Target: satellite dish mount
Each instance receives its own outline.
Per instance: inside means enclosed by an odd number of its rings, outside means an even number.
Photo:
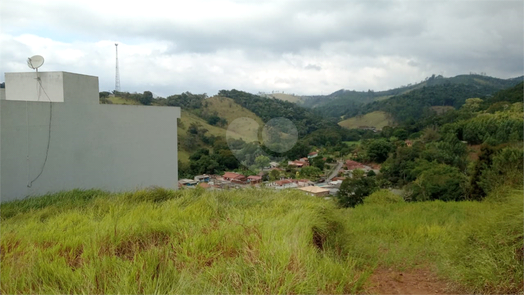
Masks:
[[[44,62],[44,58],[42,56],[38,55],[35,55],[27,59],[27,63],[29,67],[29,68],[37,70],[36,71],[37,77],[37,81],[39,79],[38,72],[38,68],[42,66]]]

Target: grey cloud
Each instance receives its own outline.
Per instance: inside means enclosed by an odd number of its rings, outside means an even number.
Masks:
[[[523,73],[523,51],[524,3],[520,1],[315,1],[236,2],[249,8],[248,12],[231,10],[218,12],[216,17],[201,18],[197,10],[190,21],[178,19],[175,13],[172,18],[147,16],[140,18],[128,18],[125,13],[117,14],[110,18],[100,18],[95,10],[79,10],[74,3],[44,6],[45,11],[28,12],[24,7],[24,0],[8,0],[12,4],[6,4],[1,16],[4,33],[16,34],[33,30],[36,24],[45,24],[49,32],[57,31],[72,38],[96,40],[117,40],[130,44],[146,43],[152,40],[170,44],[164,50],[150,53],[158,58],[182,56],[189,54],[208,57],[209,63],[219,63],[212,56],[219,56],[228,61],[218,65],[228,75],[218,82],[205,78],[204,65],[194,65],[193,72],[185,74],[195,79],[177,80],[191,91],[205,86],[206,90],[240,86],[265,88],[267,81],[276,82],[278,78],[263,77],[256,83],[247,80],[248,72],[263,69],[306,69],[303,75],[286,82],[296,89],[315,80],[322,87],[320,74],[330,73],[338,77],[345,75],[349,84],[351,73],[363,68],[383,69],[389,76],[395,76],[397,64],[387,64],[393,58],[422,77],[432,71],[444,71],[449,75],[474,71],[503,76],[516,76]],[[17,50],[2,46],[2,56],[15,56]],[[330,80],[330,87],[351,89],[352,85],[342,85]],[[242,64],[250,64],[237,73],[232,71]],[[370,76],[366,81],[385,80]],[[34,24],[26,20],[34,18]],[[222,57],[224,51],[228,57]]]
[[[314,64],[309,64],[303,68],[306,68],[304,69],[310,70],[314,70],[319,71],[323,69],[319,66]]]

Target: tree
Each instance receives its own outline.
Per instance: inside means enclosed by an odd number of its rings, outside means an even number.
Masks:
[[[190,155],[189,159],[192,160],[196,161],[200,159],[203,156],[209,156],[209,149],[205,148],[200,148],[192,154]]]
[[[396,137],[401,140],[406,140],[408,136],[408,132],[404,129],[402,128],[398,128],[393,132],[392,136]]]
[[[212,125],[216,125],[220,122],[221,118],[217,115],[212,115],[207,118],[207,120],[208,124]]]
[[[280,177],[280,171],[275,169],[269,172],[269,180],[272,181],[278,180]]]
[[[347,178],[343,181],[337,194],[338,203],[343,207],[354,207],[359,204],[363,203],[364,198],[375,192],[378,188],[374,177],[358,177],[356,178]]]
[[[318,168],[322,171],[324,170],[325,162],[322,158],[323,157],[318,156],[317,157],[310,159],[311,163],[311,165]]]
[[[447,134],[444,139],[438,142],[433,142],[426,145],[426,150],[422,153],[421,157],[429,161],[437,160],[438,162],[448,164],[457,167],[463,171],[467,170],[466,169],[467,163],[467,155],[468,153],[466,144],[462,143],[454,134]]]
[[[188,128],[187,133],[189,134],[193,134],[195,135],[199,133],[199,127],[201,127],[202,126],[198,123],[191,123],[189,127]]]
[[[310,179],[318,179],[322,173],[322,172],[318,167],[310,166],[305,166],[307,167],[303,167],[300,171],[300,176],[303,177]]]
[[[354,169],[351,174],[352,178],[357,179],[364,177],[365,173],[365,171],[361,169]]]
[[[216,161],[209,156],[205,155],[196,161],[191,161],[190,164],[190,168],[194,175],[195,174],[212,174],[216,173],[216,171],[220,166]]]
[[[394,153],[382,164],[380,172],[382,176],[390,182],[394,184],[403,185],[416,179],[412,174],[412,171],[415,166],[415,159],[419,157],[423,149],[423,146],[413,145],[413,147],[398,147]]]
[[[467,112],[475,112],[479,110],[483,100],[479,98],[468,98],[467,100],[466,98],[465,104],[460,108],[463,110]]]
[[[464,200],[468,191],[468,178],[457,168],[444,164],[430,163],[431,165],[426,164],[430,162],[425,162],[426,166],[414,182],[409,185],[409,189],[411,190],[411,199],[417,201],[439,200],[448,201],[455,201]]]
[[[255,158],[255,165],[260,169],[264,168],[269,166],[270,160],[267,156],[261,155]]]
[[[367,147],[366,151],[369,158],[373,161],[380,163],[384,162],[388,157],[389,153],[394,149],[393,145],[389,142],[383,139],[380,139],[376,140],[372,140]]]
[[[486,193],[490,193],[500,187],[522,188],[523,184],[523,166],[524,158],[523,156],[522,143],[514,146],[499,146],[492,155],[491,164],[490,166],[481,171],[478,184]]]
[[[153,100],[153,96],[152,92],[148,91],[144,91],[143,95],[139,97],[139,102],[144,105],[151,105],[151,104]]]
[[[438,128],[434,126],[430,127],[428,127],[423,130],[421,138],[423,142],[428,142],[437,141],[440,139],[440,135],[438,132]]]
[[[309,145],[302,141],[298,141],[290,150],[285,153],[286,157],[291,160],[297,159],[305,156],[309,153],[310,149]]]
[[[103,92],[99,92],[99,98],[105,98],[109,97],[109,96],[111,93],[107,91],[101,91]]]
[[[218,154],[216,154],[215,155],[216,159],[219,164],[227,169],[231,170],[236,169],[240,166],[240,164],[238,160],[234,155],[232,151],[228,149],[221,149],[223,150],[219,150]],[[215,147],[215,153],[216,153],[216,145]]]

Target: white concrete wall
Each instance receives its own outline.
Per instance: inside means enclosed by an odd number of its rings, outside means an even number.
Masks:
[[[56,102],[64,102],[64,72],[52,72],[38,73],[38,78],[36,72],[24,72],[22,73],[8,73],[5,75],[6,95],[6,100],[27,101],[48,101],[50,100]]]
[[[6,73],[6,100],[0,100],[0,201],[6,201],[63,190],[96,188],[112,191],[125,191],[152,186],[157,186],[176,189],[178,180],[177,171],[177,120],[180,116],[180,109],[175,107],[104,105],[98,104],[98,78],[94,77],[64,72],[42,72],[40,75],[42,84],[52,101],[63,95],[63,102],[50,103],[47,99],[38,101],[20,100],[19,92],[30,96],[35,93],[25,89],[35,82],[33,73]],[[49,134],[50,107],[52,107],[51,134],[49,144],[48,158],[40,177],[31,184],[40,172],[45,159]]]

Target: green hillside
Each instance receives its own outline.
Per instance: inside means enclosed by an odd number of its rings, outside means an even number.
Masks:
[[[107,97],[107,99],[110,103],[111,104],[131,105],[139,105],[141,104],[137,101],[132,99],[127,99],[123,97],[115,96],[111,97]]]
[[[226,135],[231,138],[242,139],[248,142],[258,140],[258,131],[264,124],[261,118],[252,112],[241,106],[231,99],[226,97],[217,97],[206,98],[201,95],[194,95],[190,93],[182,93],[184,94],[171,96],[166,99],[159,99],[151,101],[153,105],[162,106],[176,106],[181,107],[181,117],[178,124],[179,160],[184,163],[188,163],[190,154],[196,151],[194,146],[212,149],[212,142],[206,142],[206,137],[212,141],[212,138],[226,138]],[[109,97],[105,96],[101,103],[139,105],[141,103],[129,93],[123,93],[131,98],[127,98],[118,96],[114,97]],[[192,127],[197,128],[199,139],[187,131]],[[244,120],[239,124],[228,125],[238,118],[247,118],[251,120]],[[211,124],[213,117],[220,119],[224,121],[217,121],[216,124]],[[187,144],[189,141],[196,144],[191,146]]]
[[[482,202],[405,202],[386,191],[380,191],[367,198],[364,204],[350,209],[337,209],[334,202],[306,195],[296,190],[279,191],[259,189],[232,190],[215,192],[198,189],[177,191],[151,189],[127,193],[113,194],[97,190],[83,191],[78,190],[1,204],[0,273],[2,294],[267,294],[372,294],[376,275],[386,270],[397,276],[382,279],[381,284],[393,286],[384,293],[395,293],[394,285],[403,283],[402,273],[419,273],[418,281],[441,280],[444,293],[523,293],[522,241],[523,233],[522,191],[501,192]],[[421,289],[422,294],[434,292],[430,289]]]
[[[188,111],[181,110],[181,118],[179,119],[177,131],[178,136],[179,148],[178,147],[179,155],[179,160],[183,162],[189,162],[189,156],[193,151],[186,149],[182,143],[187,140],[192,140],[188,138],[188,130],[192,124],[195,124],[201,128],[207,130],[207,135],[218,136],[225,136],[226,130],[222,128],[215,126],[210,125],[203,119]]]
[[[215,96],[205,100],[204,111],[210,113],[216,112],[219,117],[227,119],[228,124],[238,118],[244,117],[252,119],[262,126],[264,122],[257,115],[245,108],[239,105],[233,100],[226,97]]]
[[[239,105],[251,111],[261,118],[265,122],[275,118],[285,118],[289,120],[294,124],[298,131],[299,135],[303,136],[321,128],[327,127],[331,127],[335,124],[326,120],[311,110],[299,106],[293,103],[277,99],[264,97],[233,89],[234,90],[221,90],[219,93],[220,96],[231,98]]]
[[[359,114],[360,109],[363,105],[377,101],[387,101],[389,98],[406,94],[412,91],[426,87],[448,85],[463,85],[472,86],[469,88],[480,88],[484,95],[492,94],[500,90],[511,87],[521,82],[523,78],[521,77],[510,79],[503,79],[473,74],[471,75],[460,75],[448,78],[434,75],[418,83],[408,85],[393,89],[382,91],[375,91],[371,90],[367,91],[343,90],[343,89],[326,96],[310,96],[305,99],[302,106],[315,109],[324,116],[337,117],[344,116],[348,118]]]
[[[279,93],[271,93],[273,94],[268,94],[260,95],[264,97],[275,98],[284,101],[300,104],[304,102],[304,97],[291,94]]]
[[[364,115],[353,117],[340,122],[338,124],[343,127],[350,129],[356,129],[362,126],[374,127],[381,130],[385,126],[393,126],[394,122],[389,114],[381,111],[376,111],[374,112],[368,113]]]
[[[247,142],[258,140],[258,130],[262,127],[264,123],[258,116],[234,102],[232,99],[223,97],[212,97],[205,100],[202,108],[197,112],[188,111],[182,109],[180,122],[178,126],[178,134],[179,142],[182,143],[187,140],[193,140],[188,138],[188,130],[192,125],[196,125],[206,130],[205,135],[210,136],[226,138],[226,135],[231,138],[242,139]],[[225,118],[227,123],[221,126],[210,125],[204,118],[198,116],[199,112],[205,118],[209,114],[214,114],[221,118]],[[185,148],[183,144],[179,149],[179,159],[183,162],[189,162],[189,156],[195,150]],[[229,124],[239,118],[248,118],[252,120],[242,120],[242,124],[234,124],[230,126]],[[212,150],[212,145],[204,143],[202,147],[206,147]]]

